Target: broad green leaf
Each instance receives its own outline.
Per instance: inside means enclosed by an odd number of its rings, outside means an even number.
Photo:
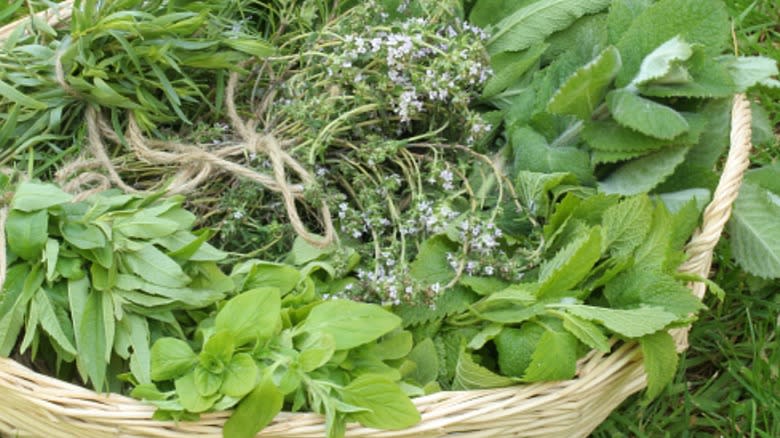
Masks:
[[[677,280],[669,274],[661,272],[653,265],[641,265],[625,271],[608,284],[603,293],[613,307],[620,308],[635,308],[643,306],[650,306],[663,309],[668,312],[682,318],[701,309],[703,305],[681,281]]]
[[[472,350],[477,350],[482,348],[486,343],[494,338],[501,332],[504,327],[503,324],[493,322],[484,327],[478,334],[471,339],[466,347]]]
[[[537,298],[546,298],[568,296],[572,288],[586,278],[592,268],[601,257],[602,245],[602,228],[594,227],[589,230],[587,234],[575,240],[561,250],[551,259],[546,261],[541,265],[539,273],[539,288],[536,292]]]
[[[46,265],[46,279],[50,282],[54,280],[59,256],[59,241],[54,239],[49,238],[45,244],[44,257]]]
[[[324,333],[315,333],[308,336],[305,342],[299,348],[300,352],[298,359],[301,369],[305,372],[310,372],[324,365],[332,358],[336,348],[334,339],[331,335]]]
[[[83,278],[68,281],[68,302],[73,323],[73,330],[77,335],[75,339],[76,346],[79,351],[81,351],[81,339],[78,335],[81,325],[90,289],[89,281],[87,277],[81,277]]]
[[[363,426],[383,429],[398,430],[413,426],[419,422],[421,417],[415,406],[408,397],[401,390],[397,383],[377,375],[364,374],[358,377],[347,385],[341,392],[342,400],[347,403],[355,406],[368,409],[368,411],[350,413],[349,418],[360,422]]]
[[[225,423],[222,435],[226,438],[254,438],[257,433],[270,423],[281,410],[284,402],[284,394],[274,385],[271,373],[266,373],[258,385],[253,388],[249,393],[239,404],[229,419]]]
[[[71,339],[72,331],[62,327],[58,318],[55,312],[54,303],[52,303],[47,292],[42,289],[33,297],[33,306],[35,306],[39,314],[39,321],[42,328],[50,335],[52,340],[57,343],[62,350],[74,355],[78,354],[76,347],[72,344],[76,341]],[[32,330],[29,326],[27,330]]]
[[[377,358],[383,361],[401,359],[407,356],[412,349],[414,344],[412,333],[405,330],[396,330],[381,338],[380,342],[374,344],[372,349]]]
[[[521,284],[511,286],[504,290],[496,292],[474,304],[471,309],[480,319],[503,324],[514,324],[523,322],[544,312],[545,308],[543,303],[538,303],[535,295],[538,289],[538,284]]]
[[[185,287],[190,282],[190,278],[185,274],[177,263],[163,253],[153,245],[148,244],[140,250],[126,253],[122,255],[122,259],[133,272],[140,277],[152,283],[168,287]]]
[[[301,280],[301,273],[296,269],[287,265],[253,260],[242,267],[242,269],[247,271],[243,281],[240,285],[243,290],[258,288],[277,287],[282,295],[286,294],[298,285]],[[234,271],[230,276],[235,278],[240,273],[245,273]]]
[[[192,372],[195,386],[199,395],[203,397],[209,397],[217,394],[222,384],[223,377],[222,373],[213,373],[199,365],[197,365]],[[251,389],[250,385],[247,389]]]
[[[32,261],[40,258],[48,238],[48,222],[49,216],[47,210],[41,210],[28,213],[17,210],[11,210],[8,214],[5,225],[5,233],[7,237],[7,245],[16,255],[26,260]]]
[[[493,24],[508,16],[518,9],[536,1],[537,0],[477,0],[474,4],[470,12],[469,21],[475,25],[483,27]]]
[[[518,380],[500,375],[476,363],[470,354],[464,349],[459,353],[452,390],[488,389],[504,387],[514,385]]]
[[[642,97],[626,89],[612,90],[607,95],[607,104],[614,119],[622,125],[649,136],[661,139],[670,140],[685,132],[689,129],[688,123],[682,115],[673,109],[667,106]]]
[[[223,376],[223,380],[220,388],[220,392],[231,397],[240,398],[250,392],[257,382],[258,368],[251,356],[247,353],[238,353],[232,359],[226,368]]]
[[[505,327],[494,340],[498,355],[498,362],[499,368],[504,375],[516,377],[522,377],[525,373],[528,366],[531,362],[532,355],[535,350],[538,343],[545,331],[541,325],[533,324],[524,324],[519,328]]]
[[[28,304],[36,290],[40,287],[43,281],[43,276],[37,267],[31,270],[28,264],[24,263],[13,266],[8,269],[3,287],[3,296],[0,302],[0,355],[7,357],[17,344],[18,336],[24,324]],[[35,281],[36,276],[39,280]]]
[[[644,307],[633,309],[614,309],[575,304],[561,304],[557,306],[574,315],[587,320],[599,322],[613,332],[631,338],[638,338],[648,334],[654,333],[664,328],[670,323],[678,319],[677,316],[659,307]]]
[[[583,343],[590,347],[605,353],[610,351],[609,341],[600,328],[591,322],[573,315],[562,311],[560,315],[563,321],[563,328],[572,334]]]
[[[432,285],[437,283],[443,285],[449,282],[456,275],[447,260],[447,253],[452,252],[457,246],[447,239],[445,236],[439,235],[430,238],[424,241],[415,260],[410,265],[410,276],[415,279],[427,285]]]
[[[592,61],[579,69],[559,88],[550,101],[547,106],[548,111],[558,114],[566,114],[573,115],[583,120],[589,120],[593,112],[600,103],[606,94],[609,86],[621,67],[620,55],[615,47],[609,46]]]
[[[411,361],[415,363],[415,367],[411,374],[406,377],[421,385],[425,385],[436,380],[439,373],[439,357],[434,343],[431,338],[426,338],[416,344],[409,354],[407,358]]]
[[[77,248],[84,249],[96,249],[106,246],[106,237],[99,227],[91,224],[71,223],[65,223],[60,225],[60,230],[65,240]]]
[[[622,35],[616,45],[620,51],[624,66],[616,80],[618,86],[626,86],[637,74],[643,59],[660,45],[678,35],[688,43],[705,47],[708,54],[719,54],[725,48],[729,38],[729,15],[721,0],[660,0],[646,8],[638,15],[631,25]]]
[[[159,238],[154,241],[169,250],[168,256],[178,259],[193,261],[219,261],[224,260],[227,254],[215,248],[206,242],[213,234],[207,230],[201,230],[196,234],[181,230],[171,235]]]
[[[104,358],[107,365],[111,360],[111,354],[115,336],[116,319],[119,317],[115,314],[115,309],[113,295],[111,292],[102,292],[100,295],[102,309],[103,323],[103,328],[105,336],[105,344],[104,348],[105,354]]]
[[[780,206],[772,201],[767,190],[751,182],[746,182],[742,186],[734,207],[728,227],[733,255],[735,259],[744,270],[754,275],[764,278],[780,278],[780,220]]]
[[[79,352],[77,359],[89,378],[93,387],[99,391],[105,390],[105,378],[108,364],[106,358],[111,352],[106,350],[107,336],[105,329],[105,320],[110,317],[113,321],[113,312],[109,315],[104,314],[102,299],[103,292],[92,290],[87,297],[81,319],[81,323],[76,333]]]
[[[487,42],[488,51],[493,54],[505,51],[515,51],[522,50],[544,40],[547,36],[572,24],[578,18],[584,15],[598,12],[609,6],[611,0],[539,0],[521,8],[499,22],[495,26],[495,31]]]
[[[727,65],[739,92],[743,92],[756,85],[760,84],[769,87],[780,88],[780,81],[771,77],[778,75],[777,60],[761,56],[726,57]]]
[[[662,80],[673,72],[677,63],[688,60],[693,54],[693,47],[685,41],[679,35],[670,39],[662,44],[645,57],[642,62],[638,74],[631,82],[632,85],[638,86],[648,82]]]
[[[199,359],[200,365],[212,373],[219,374],[223,373],[225,368],[232,358],[234,354],[236,347],[233,334],[228,331],[217,331],[206,341],[199,355]]]
[[[604,246],[609,248],[610,252],[615,256],[628,255],[643,242],[650,229],[653,215],[653,207],[648,197],[640,195],[628,198],[609,208],[605,211],[603,219],[604,240]]]
[[[534,66],[548,47],[548,44],[536,44],[523,51],[502,52],[491,56],[490,62],[494,73],[488,79],[483,87],[482,96],[483,99],[488,99],[495,96],[515,84],[530,68]]]
[[[130,369],[134,377],[142,384],[151,383],[151,362],[150,339],[149,325],[147,319],[134,313],[129,313],[119,322],[124,325],[129,333],[129,337],[130,345],[133,349],[133,353],[130,359]]]
[[[610,194],[633,195],[650,191],[672,174],[677,167],[684,161],[689,148],[685,145],[666,148],[629,162],[621,166],[597,184],[602,192]]]
[[[346,300],[331,300],[319,304],[313,308],[304,322],[299,328],[300,331],[312,334],[320,331],[331,335],[334,339],[337,350],[350,349],[374,340],[387,333],[399,327],[401,323],[401,318],[375,304],[362,303]]]
[[[459,283],[470,288],[473,291],[482,296],[489,295],[494,292],[505,289],[510,285],[505,281],[495,277],[484,277],[465,275],[459,281]]]
[[[611,152],[643,153],[660,149],[669,144],[669,141],[664,140],[645,135],[641,133],[623,126],[611,119],[606,120],[592,121],[586,123],[581,134],[590,147],[596,151]]]
[[[520,126],[509,131],[509,138],[514,154],[514,163],[515,169],[548,174],[555,173],[569,173],[573,175],[583,184],[588,184],[594,180],[589,157],[587,152],[573,147],[552,147],[542,135],[527,126]]]
[[[144,239],[152,239],[170,235],[179,229],[179,224],[175,221],[143,214],[140,213],[126,218],[119,218],[115,220],[113,226],[114,230],[128,237]]]
[[[526,382],[554,381],[570,379],[574,377],[576,370],[578,340],[573,334],[563,331],[545,330],[537,343],[528,366],[522,378]]]
[[[613,0],[610,7],[607,22],[608,36],[608,41],[612,44],[616,43],[630,26],[636,17],[640,15],[652,2],[652,0]]]
[[[20,354],[25,354],[29,348],[33,343],[39,344],[39,334],[38,325],[40,320],[38,308],[35,306],[34,301],[27,313],[27,320],[25,323],[25,332],[19,345],[18,350]],[[45,292],[41,291],[35,294],[36,296]]]
[[[204,412],[213,406],[216,401],[221,395],[218,393],[208,397],[204,397],[199,394],[195,381],[194,373],[190,372],[175,380],[174,385],[181,404],[187,411],[194,413]]]
[[[668,384],[672,382],[676,373],[678,362],[678,356],[676,350],[676,343],[670,334],[666,332],[659,332],[653,334],[647,335],[639,339],[643,355],[644,367],[647,377],[647,386],[646,399],[652,399],[658,396]]]
[[[158,339],[151,348],[151,377],[153,381],[162,381],[175,379],[190,371],[197,361],[197,357],[188,344],[184,341],[178,339],[165,337]]]
[[[11,203],[11,209],[27,212],[38,210],[45,209],[68,202],[72,200],[72,195],[66,193],[53,184],[28,181],[18,184]]]
[[[240,346],[263,339],[269,338],[275,333],[280,322],[281,300],[279,289],[272,287],[265,287],[244,292],[228,301],[215,317],[215,329],[219,331],[229,331],[234,337],[236,346]]]
[[[289,260],[291,264],[300,266],[333,252],[333,248],[321,248],[311,245],[298,235],[294,241],[289,256]]]

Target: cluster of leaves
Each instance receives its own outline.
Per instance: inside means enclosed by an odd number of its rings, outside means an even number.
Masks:
[[[196,218],[181,207],[183,198],[142,197],[106,192],[78,202],[54,185],[35,182],[23,182],[18,185],[12,198],[4,231],[7,237],[8,269],[0,305],[0,354],[7,357],[17,345],[20,354],[31,348],[32,359],[39,355],[49,362],[49,368],[60,370],[63,364],[75,361],[79,376],[98,390],[122,388],[112,370],[128,367],[138,381],[150,382],[149,347],[150,339],[163,333],[183,334],[186,327],[186,310],[205,307],[223,298],[234,285],[216,264],[225,255],[206,243],[209,233],[190,231]],[[67,378],[69,369],[64,368],[61,377]]]
[[[0,136],[0,162],[7,163],[19,158],[20,152],[38,145],[57,156],[77,137],[83,135],[83,112],[86,105],[107,109],[116,130],[121,133],[127,112],[131,112],[145,130],[155,131],[165,123],[176,129],[203,115],[204,108],[215,114],[218,108],[203,105],[224,89],[227,71],[240,70],[239,63],[254,56],[268,56],[274,51],[261,37],[258,30],[251,31],[222,16],[240,12],[240,2],[174,2],[126,0],[113,2],[75,1],[69,24],[63,31],[53,28],[40,19],[18,27],[0,44],[0,60],[4,67],[0,77],[0,112],[4,121]]]
[[[151,349],[151,377],[155,384],[139,384],[131,394],[160,407],[156,415],[163,418],[192,418],[189,414],[236,408],[224,428],[225,437],[251,437],[268,424],[285,405],[292,411],[306,409],[325,414],[328,437],[344,436],[346,421],[357,421],[370,428],[399,429],[415,425],[421,417],[408,397],[435,390],[435,368],[430,369],[430,361],[437,358],[413,346],[411,333],[400,329],[401,318],[377,305],[344,300],[322,300],[314,277],[287,265],[250,261],[235,267],[232,277],[241,293],[224,303],[217,312],[201,320],[191,342],[168,336],[158,339]]]
[[[469,295],[462,295],[462,308],[444,318],[423,323],[413,319],[416,338],[432,337],[441,359],[440,385],[455,389],[491,388],[523,382],[562,380],[574,377],[577,359],[590,348],[609,353],[611,346],[606,333],[625,340],[639,340],[645,354],[651,396],[656,395],[673,376],[676,363],[675,343],[666,331],[670,327],[687,324],[702,305],[689,291],[675,270],[684,257],[683,246],[698,221],[699,212],[693,200],[672,214],[662,202],[640,195],[627,198],[561,187],[559,182],[537,187],[539,194],[547,196],[557,189],[559,199],[544,219],[544,250],[541,263],[527,272],[522,281],[510,282],[488,277],[468,276],[458,281],[460,287],[468,290]],[[446,259],[446,253],[440,249],[425,253],[426,266],[432,269]],[[540,174],[524,173],[520,177],[527,180],[540,179]]]

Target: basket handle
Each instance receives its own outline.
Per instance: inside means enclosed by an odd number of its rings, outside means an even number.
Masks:
[[[718,242],[725,226],[729,219],[745,173],[750,163],[749,157],[752,148],[751,139],[752,135],[750,103],[744,94],[736,94],[733,100],[731,119],[730,148],[719,182],[715,190],[712,200],[704,210],[702,226],[696,231],[686,247],[689,259],[678,269],[682,272],[698,275],[704,278],[708,277],[712,262],[714,248]],[[700,281],[691,285],[694,294],[701,299],[706,291],[706,285]]]

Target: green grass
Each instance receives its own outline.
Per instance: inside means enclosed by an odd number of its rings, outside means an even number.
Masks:
[[[727,241],[722,241],[714,257],[717,271],[714,280],[726,290],[727,295],[723,303],[711,296],[704,299],[709,308],[694,325],[690,335],[690,349],[683,354],[675,381],[655,400],[648,402],[639,394],[628,399],[592,435],[598,438],[626,436],[635,437],[780,437],[780,285],[780,281],[761,280],[744,273],[731,260]],[[780,4],[773,0],[726,0],[732,14],[739,55],[761,55],[780,60]],[[750,94],[765,109],[771,132],[765,132],[755,149],[752,159],[754,165],[770,164],[780,159],[780,89],[759,88]]]

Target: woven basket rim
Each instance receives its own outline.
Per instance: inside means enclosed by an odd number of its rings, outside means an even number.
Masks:
[[[621,402],[647,385],[640,350],[635,343],[623,343],[607,355],[593,351],[578,362],[577,375],[573,380],[529,384],[493,389],[461,391],[443,391],[413,399],[422,415],[422,421],[414,427],[398,431],[381,431],[350,423],[346,435],[356,437],[415,437],[453,434],[478,437],[507,436],[587,436]],[[99,394],[89,389],[40,374],[10,359],[0,358],[0,432],[39,435],[57,433],[83,437],[130,436],[182,437],[193,436],[221,436],[221,428],[229,412],[203,414],[200,421],[176,423],[152,420],[153,406],[119,394]],[[686,246],[688,260],[679,270],[706,278],[710,271],[713,251],[728,220],[749,162],[751,131],[750,103],[744,94],[737,94],[733,100],[729,152],[717,187],[703,215],[702,224]],[[266,437],[324,437],[324,418],[318,414],[281,412],[259,435]],[[44,11],[36,15],[53,25],[69,19],[73,0],[59,3],[57,10]],[[680,351],[688,348],[687,335],[690,327],[671,330]],[[0,42],[5,38],[26,19],[0,28]],[[707,287],[701,281],[689,284],[695,296],[702,298]]]

